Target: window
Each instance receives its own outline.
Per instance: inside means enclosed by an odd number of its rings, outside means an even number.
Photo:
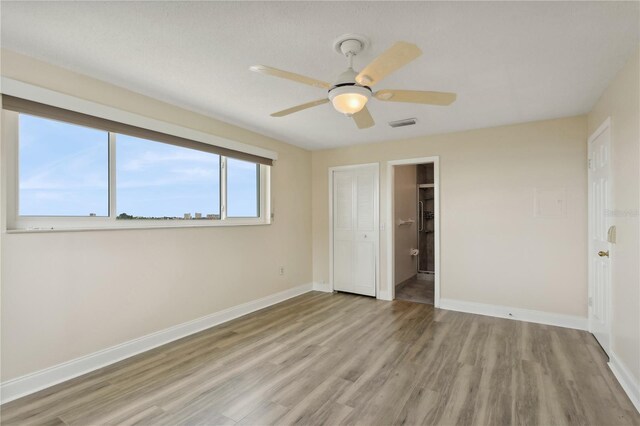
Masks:
[[[116,193],[117,219],[175,219],[208,220],[220,219],[220,156],[208,153],[123,135],[116,135]]]
[[[229,158],[226,163],[227,167],[227,215],[230,217],[259,217],[259,187],[260,183],[259,174],[259,166],[256,164],[240,160]]]
[[[157,226],[209,226],[269,224],[268,199],[269,166],[227,156],[201,149],[196,142],[181,147],[180,141],[158,141],[13,111],[3,110],[3,138],[9,144],[7,214],[8,229],[48,229],[152,227]]]
[[[109,216],[108,132],[23,114],[21,114],[19,120],[19,216]]]

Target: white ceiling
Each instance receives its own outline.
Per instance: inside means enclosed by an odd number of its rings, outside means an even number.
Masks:
[[[1,47],[29,55],[127,88],[312,150],[581,114],[587,112],[636,47],[639,39],[639,3],[633,2],[285,2],[2,2]],[[370,38],[372,46],[355,60],[357,70],[399,39],[416,43],[425,54],[375,87],[458,92],[458,99],[450,108],[372,101],[369,108],[377,123],[370,129],[358,130],[350,119],[340,115],[328,104],[281,118],[271,118],[270,113],[325,96],[323,90],[251,72],[247,69],[253,64],[263,64],[330,81],[346,68],[346,61],[333,50],[332,41],[343,33],[362,33]],[[419,119],[416,126],[393,129],[386,122],[411,117]]]

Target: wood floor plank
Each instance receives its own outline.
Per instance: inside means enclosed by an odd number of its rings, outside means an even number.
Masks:
[[[581,331],[441,310],[429,305],[404,301],[384,302],[354,295],[311,292],[152,350],[0,407],[0,422],[4,425],[221,425],[343,425],[397,425],[432,424],[491,425],[640,425],[640,417],[606,364],[607,360],[591,335]]]
[[[395,424],[410,425],[417,425],[426,424],[425,419],[433,414],[437,407],[436,407],[439,400],[439,394],[435,392],[420,386],[420,384],[416,384],[404,405],[401,409],[396,418]]]
[[[263,424],[266,425],[276,424],[290,409],[270,401],[266,401],[261,403],[247,415],[236,424],[239,426],[251,426]]]

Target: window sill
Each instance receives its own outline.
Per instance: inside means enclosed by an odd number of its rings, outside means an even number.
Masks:
[[[65,232],[82,232],[105,231],[138,230],[178,229],[183,228],[192,229],[199,228],[235,227],[240,226],[259,226],[270,225],[271,221],[256,221],[228,220],[214,223],[173,224],[149,224],[143,225],[139,223],[128,223],[125,225],[116,224],[105,226],[81,226],[75,227],[71,226],[61,227],[42,227],[20,228],[8,229],[4,232],[8,234],[52,233]]]

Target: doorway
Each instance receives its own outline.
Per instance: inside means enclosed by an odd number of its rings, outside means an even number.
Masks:
[[[439,266],[440,262],[439,173],[439,157],[427,157],[394,161],[388,162],[388,211],[387,232],[389,268],[387,281],[389,288],[389,298],[429,304],[439,307],[440,297],[440,285]]]

